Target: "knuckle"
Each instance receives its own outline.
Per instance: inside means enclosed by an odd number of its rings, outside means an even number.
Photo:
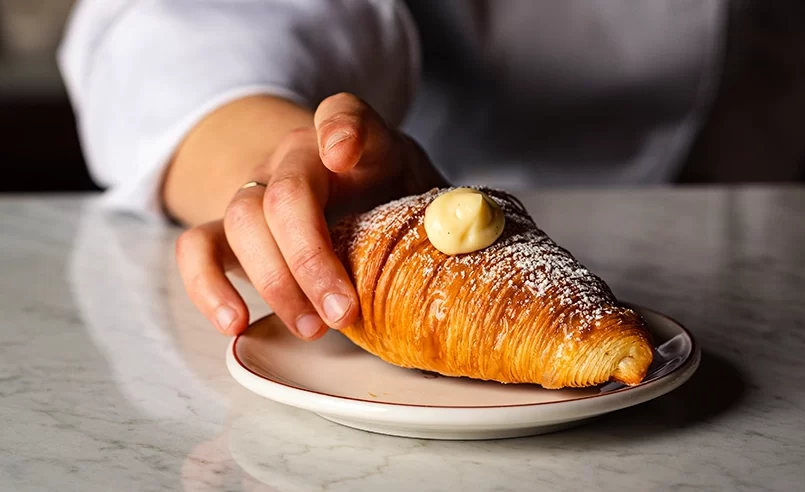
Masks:
[[[267,209],[273,211],[280,210],[297,200],[310,190],[310,186],[302,175],[295,174],[290,174],[272,181],[268,186],[264,194],[265,205]]]
[[[175,246],[177,256],[181,257],[189,251],[202,245],[209,241],[208,233],[201,228],[197,227],[193,227],[182,232],[176,239]]]
[[[320,247],[318,248],[303,248],[289,259],[289,268],[298,275],[307,278],[312,278],[321,279],[326,269],[326,265],[325,260],[326,254],[324,249]]]
[[[289,287],[292,286],[295,281],[291,274],[287,271],[283,269],[277,269],[269,271],[260,277],[255,284],[255,287],[263,299],[270,303],[276,302],[290,291]]]
[[[227,207],[224,216],[224,224],[227,231],[240,230],[247,223],[253,219],[255,208],[250,198],[241,194],[234,197]]]
[[[204,301],[197,300],[193,294],[203,292],[207,284],[207,280],[202,273],[196,273],[191,275],[190,275],[186,282],[186,289],[189,294],[193,297],[194,302],[199,303]]]

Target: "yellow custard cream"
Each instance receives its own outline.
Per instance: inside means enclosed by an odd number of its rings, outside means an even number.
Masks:
[[[424,225],[428,238],[434,247],[445,254],[452,255],[468,253],[483,249],[491,245],[500,237],[505,225],[504,214],[498,205],[487,195],[479,191],[468,188],[456,188],[440,195],[429,204],[425,212]]]

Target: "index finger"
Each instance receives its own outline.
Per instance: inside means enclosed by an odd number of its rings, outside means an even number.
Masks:
[[[292,141],[282,153],[280,159],[274,168],[264,196],[264,212],[271,232],[292,274],[303,291],[327,325],[336,329],[346,327],[354,322],[359,312],[357,295],[345,269],[333,250],[323,209],[328,199],[329,173],[319,159],[315,134],[294,135]]]

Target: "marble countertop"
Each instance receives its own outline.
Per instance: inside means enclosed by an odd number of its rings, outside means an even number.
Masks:
[[[749,188],[555,192],[519,194],[541,227],[607,280],[618,297],[668,313],[688,327],[704,347],[701,368],[685,386],[656,400],[609,415],[572,430],[530,438],[479,442],[420,441],[365,433],[257,397],[234,382],[223,365],[227,339],[208,326],[186,298],[174,264],[175,229],[149,225],[127,217],[110,217],[97,209],[94,196],[0,197],[0,490],[138,490],[248,491],[385,490],[801,490],[805,473],[805,188]],[[269,311],[253,296],[248,297],[256,318]]]

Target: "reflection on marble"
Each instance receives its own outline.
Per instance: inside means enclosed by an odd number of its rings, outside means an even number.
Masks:
[[[128,217],[108,217],[94,207],[93,196],[0,198],[0,424],[0,490],[253,490],[257,491],[388,490],[664,490],[672,487],[733,490],[798,490],[805,478],[805,361],[805,190],[800,188],[748,188],[744,189],[661,189],[532,193],[521,198],[543,228],[611,284],[619,297],[666,313],[684,323],[703,344],[703,358],[699,372],[682,388],[651,402],[620,411],[573,430],[533,438],[485,442],[420,441],[371,434],[336,425],[311,414],[266,401],[238,386],[226,372],[223,356],[228,340],[210,328],[185,297],[172,255],[176,229],[145,224]],[[257,318],[268,311],[245,285],[239,284]]]

